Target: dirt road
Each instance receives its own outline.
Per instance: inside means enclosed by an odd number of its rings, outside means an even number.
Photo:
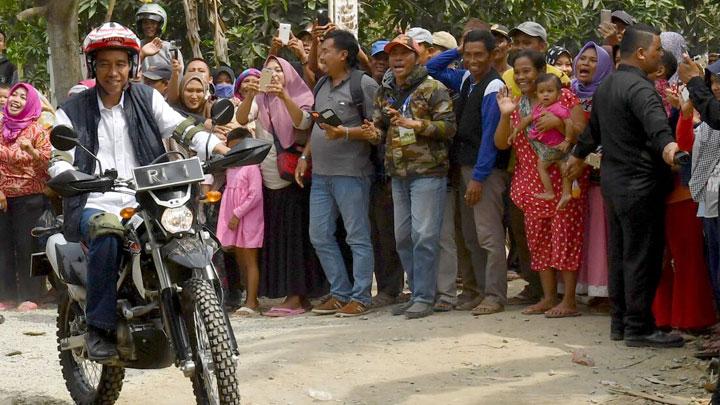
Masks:
[[[359,319],[341,319],[308,315],[291,319],[233,318],[233,325],[241,347],[242,357],[239,375],[244,404],[305,404],[319,402],[315,398],[333,398],[326,403],[357,404],[534,404],[641,403],[629,397],[610,394],[607,387],[616,383],[638,391],[690,398],[709,398],[700,385],[706,364],[692,359],[693,343],[682,349],[661,350],[629,348],[608,339],[609,318],[585,313],[580,318],[551,320],[542,317],[521,315],[517,307],[500,314],[475,318],[466,313],[455,312],[413,321],[391,316],[388,311],[380,311]],[[60,372],[55,349],[55,312],[50,309],[28,314],[5,312],[6,322],[0,326],[0,403],[43,404],[64,404],[70,402]],[[177,369],[172,368],[158,371],[128,371],[119,401],[123,404],[189,404],[193,402],[190,384]],[[573,351],[582,350],[595,362],[595,368],[571,362]],[[26,336],[24,332],[45,332],[40,336]],[[9,356],[15,350],[23,353]]]

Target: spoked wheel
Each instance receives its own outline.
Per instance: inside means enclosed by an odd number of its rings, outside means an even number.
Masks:
[[[191,279],[184,284],[182,293],[183,313],[187,327],[196,369],[192,378],[193,388],[197,403],[201,405],[230,404],[240,404],[240,398],[236,373],[236,365],[233,359],[229,336],[222,308],[212,287],[205,280]]]
[[[67,294],[63,294],[58,306],[57,331],[59,357],[63,376],[68,390],[75,403],[80,404],[114,404],[118,397],[122,388],[125,368],[102,365],[87,359],[83,348],[67,350],[61,350],[60,341],[65,338],[83,335],[86,331],[86,325],[83,311],[78,303],[71,300]]]

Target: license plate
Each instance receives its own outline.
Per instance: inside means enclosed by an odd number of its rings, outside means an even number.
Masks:
[[[204,180],[204,175],[199,158],[195,157],[189,159],[173,161],[159,164],[141,167],[134,169],[133,174],[136,187],[136,191],[143,191],[194,183],[201,182]]]

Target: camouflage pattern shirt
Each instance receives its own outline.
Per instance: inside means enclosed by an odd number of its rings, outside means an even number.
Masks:
[[[418,65],[408,78],[407,82],[399,89],[396,84],[394,74],[390,70],[385,76],[375,98],[375,107],[373,117],[375,126],[381,130],[385,141],[385,165],[387,174],[394,177],[431,176],[441,177],[447,175],[449,168],[449,144],[456,131],[455,116],[451,99],[447,89],[443,84],[429,76],[424,66]],[[414,142],[408,142],[407,133],[401,141],[401,129],[391,124],[385,111],[394,104],[405,107],[405,116],[423,122],[421,130],[414,133]],[[408,89],[416,87],[405,100],[397,101]],[[397,107],[397,111],[403,111],[403,107]]]

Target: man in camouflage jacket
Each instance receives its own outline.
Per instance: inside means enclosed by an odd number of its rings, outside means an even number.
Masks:
[[[412,300],[393,309],[393,315],[405,314],[408,319],[423,317],[432,314],[436,285],[437,262],[449,167],[449,144],[456,130],[455,117],[450,96],[445,86],[429,76],[425,67],[419,64],[419,51],[416,43],[407,35],[401,35],[386,45],[385,50],[390,56],[390,67],[376,96],[373,123],[367,123],[366,127],[374,127],[380,130],[385,140],[385,163],[387,174],[392,177],[396,247],[407,276],[412,292]]]

